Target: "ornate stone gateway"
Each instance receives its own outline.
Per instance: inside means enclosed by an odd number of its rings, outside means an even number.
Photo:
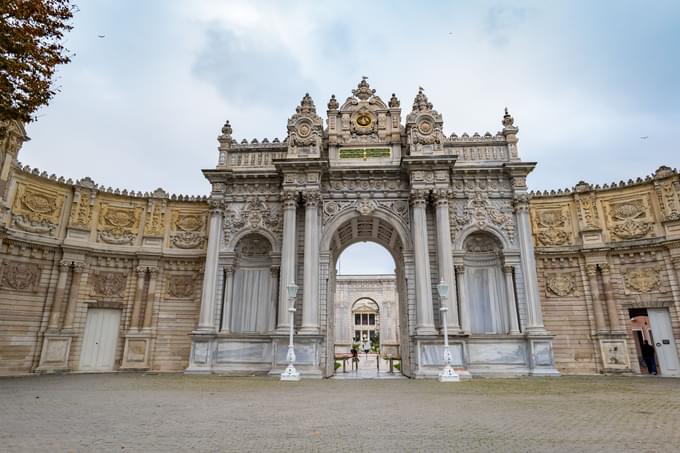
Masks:
[[[436,376],[444,361],[436,283],[444,280],[451,289],[448,304],[450,341],[455,365],[464,375],[556,374],[550,334],[543,327],[529,217],[526,177],[536,164],[521,162],[517,152],[517,129],[506,109],[500,133],[444,136],[442,116],[434,109],[421,87],[402,125],[400,102],[394,94],[386,104],[364,78],[342,105],[333,95],[328,103],[326,130],[310,96],[306,94],[287,124],[288,138],[236,143],[228,121],[220,134],[218,167],[203,172],[211,184],[209,234],[199,322],[193,335],[189,372],[280,373],[285,365],[288,327],[286,285],[294,281],[300,288],[296,302],[296,368],[308,376],[333,375],[335,262],[345,247],[360,241],[373,241],[386,247],[395,259],[399,302],[400,350],[403,374],[412,377]],[[550,288],[558,292],[569,291],[569,284],[557,279]],[[624,224],[634,214],[619,208],[617,220]],[[555,223],[560,214],[543,220],[546,225]]]

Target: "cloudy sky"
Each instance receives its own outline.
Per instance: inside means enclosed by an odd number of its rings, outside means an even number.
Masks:
[[[522,159],[539,163],[528,184],[535,190],[570,187],[580,180],[602,183],[648,175],[662,164],[678,167],[677,132],[680,116],[680,1],[542,1],[416,2],[377,1],[365,2],[180,0],[81,0],[66,45],[76,56],[58,74],[61,91],[28,129],[31,138],[19,156],[22,163],[75,179],[88,175],[102,185],[146,191],[161,187],[172,193],[206,194],[209,189],[199,169],[213,167],[217,161],[216,138],[225,119],[230,119],[237,139],[285,137],[286,121],[305,92],[310,92],[322,114],[332,93],[343,100],[364,74],[383,100],[395,92],[407,111],[419,86],[423,86],[435,108],[443,114],[446,133],[497,132],[504,107],[508,106],[520,129],[520,152]]]

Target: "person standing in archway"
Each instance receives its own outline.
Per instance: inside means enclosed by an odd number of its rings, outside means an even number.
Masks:
[[[655,354],[655,350],[653,346],[649,344],[649,343],[646,339],[641,348],[641,352],[647,368],[650,375],[651,374],[656,375],[657,373]]]
[[[364,335],[362,347],[365,353],[367,359],[368,352],[370,351],[371,346],[371,342],[369,337],[365,336]]]

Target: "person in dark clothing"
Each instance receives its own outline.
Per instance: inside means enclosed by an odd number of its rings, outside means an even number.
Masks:
[[[649,374],[653,374],[656,375],[657,373],[655,354],[655,350],[653,346],[649,344],[649,342],[645,340],[642,346],[641,350],[643,359],[647,367]]]

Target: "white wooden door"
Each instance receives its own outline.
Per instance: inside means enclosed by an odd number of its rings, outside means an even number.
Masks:
[[[659,363],[659,370],[662,375],[680,375],[680,365],[676,346],[671,327],[670,315],[668,309],[648,309],[648,315],[652,332],[654,343]]]
[[[82,371],[113,371],[120,319],[120,310],[110,309],[88,309],[79,369]]]

